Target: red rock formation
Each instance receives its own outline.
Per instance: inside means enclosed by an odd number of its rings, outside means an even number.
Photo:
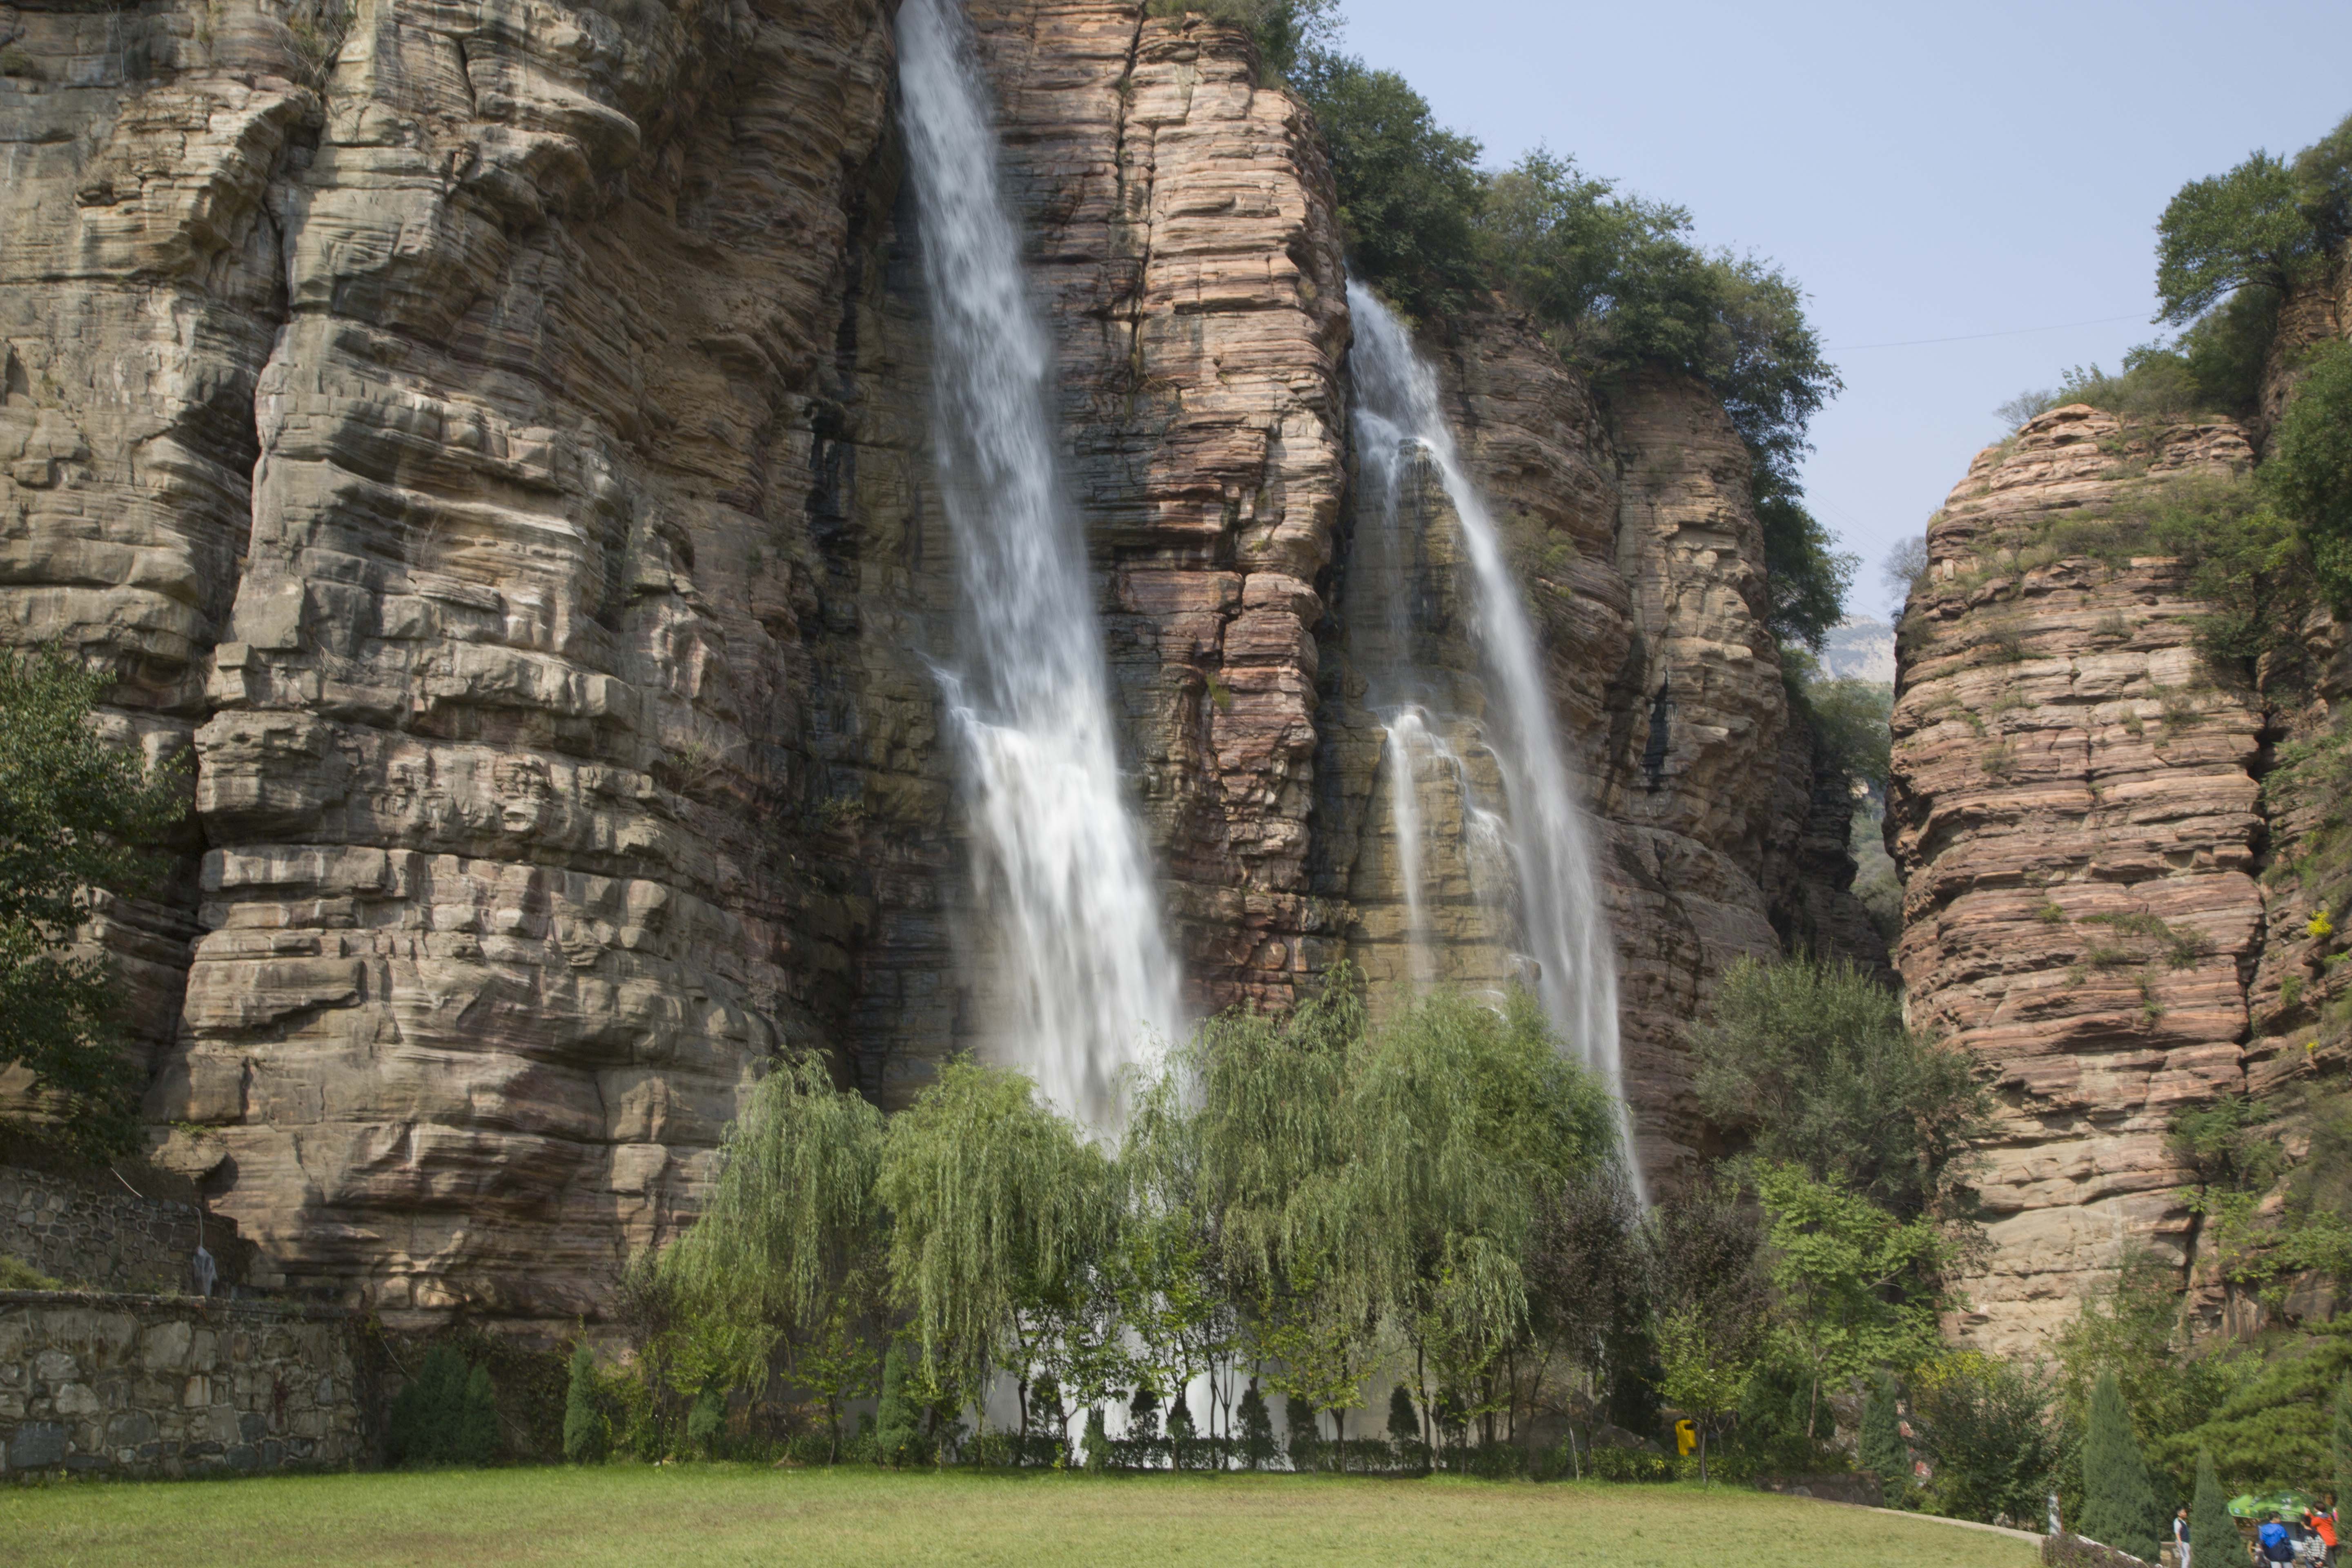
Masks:
[[[2000,1104],[1997,1136],[1979,1180],[1992,1251],[1960,1329],[1975,1341],[2001,1349],[2042,1343],[2128,1245],[2181,1253],[2191,1225],[2178,1191],[2188,1175],[2165,1143],[2176,1110],[2244,1086],[2241,1044],[2249,1029],[2245,984],[2266,930],[2263,895],[2252,876],[2263,832],[2255,773],[2266,717],[2255,693],[2199,654],[2193,637],[2207,606],[2189,596],[2181,563],[2137,544],[2133,510],[2182,484],[2229,482],[2252,458],[2243,434],[2225,421],[2130,425],[2080,405],[2044,413],[2011,440],[1980,453],[1929,531],[1930,576],[1915,590],[1902,623],[1888,840],[1906,878],[1905,931],[1897,952],[1915,1023],[1951,1037],[1984,1061]]]

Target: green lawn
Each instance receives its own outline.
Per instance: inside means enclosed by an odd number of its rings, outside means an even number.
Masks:
[[[155,1568],[194,1563],[367,1565],[576,1564],[1003,1564],[1010,1568],[1111,1568],[1118,1564],[1526,1564],[1678,1568],[2028,1568],[2037,1556],[2025,1542],[1987,1532],[1728,1489],[1239,1476],[1214,1478],[889,1473],[863,1468],[794,1471],[726,1465],[278,1478],[184,1483],[90,1483],[0,1489],[0,1563]]]

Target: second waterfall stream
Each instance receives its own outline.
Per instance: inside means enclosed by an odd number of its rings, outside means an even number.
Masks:
[[[1001,191],[996,134],[968,22],[956,0],[907,0],[898,17],[905,126],[913,172],[933,331],[933,425],[942,494],[959,551],[962,616],[958,665],[944,677],[971,824],[979,903],[982,991],[995,1055],[1026,1070],[1057,1107],[1097,1131],[1118,1127],[1124,1070],[1181,1027],[1176,965],[1163,933],[1149,851],[1119,777],[1110,691],[1082,530],[1062,488],[1051,407],[1054,352],[1021,271],[1017,230]]]
[[[1491,815],[1465,799],[1465,815],[1478,816],[1501,838],[1511,887],[1483,891],[1508,900],[1535,993],[1555,1029],[1613,1096],[1629,1175],[1641,1191],[1622,1079],[1614,956],[1589,826],[1555,721],[1539,647],[1486,500],[1463,467],[1432,368],[1419,356],[1402,322],[1369,289],[1352,281],[1347,290],[1354,331],[1350,357],[1354,433],[1364,484],[1389,537],[1362,556],[1394,570],[1404,555],[1395,536],[1406,486],[1420,464],[1433,471],[1457,520],[1475,588],[1476,637],[1487,700],[1479,736],[1493,757],[1505,798]],[[1409,706],[1391,717],[1384,764],[1391,768],[1401,873],[1412,922],[1419,923],[1422,814],[1412,802],[1433,746],[1426,714]],[[1392,606],[1402,597],[1392,582],[1379,595]],[[1408,932],[1421,971],[1423,931]]]

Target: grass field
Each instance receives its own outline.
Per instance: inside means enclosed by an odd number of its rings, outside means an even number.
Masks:
[[[1111,1568],[1124,1564],[1534,1564],[1620,1568],[2028,1568],[2037,1554],[2020,1540],[1940,1524],[1727,1489],[1265,1477],[1096,1479],[1041,1474],[890,1474],[865,1468],[797,1471],[724,1465],[277,1478],[192,1483],[90,1483],[0,1489],[0,1563],[103,1568],[230,1563],[247,1568],[274,1565],[671,1564],[1003,1564],[1012,1568]]]

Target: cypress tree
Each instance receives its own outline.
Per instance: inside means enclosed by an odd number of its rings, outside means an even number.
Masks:
[[[726,1412],[725,1392],[714,1384],[704,1388],[695,1400],[690,1409],[687,1427],[688,1443],[705,1458],[712,1457],[712,1448],[724,1427]]]
[[[464,1462],[461,1448],[469,1370],[466,1361],[451,1345],[436,1344],[394,1403],[389,1415],[387,1436],[391,1461],[397,1465],[430,1465]],[[494,1412],[491,1429],[495,1437]]]
[[[607,1426],[597,1405],[594,1359],[586,1343],[577,1344],[570,1363],[562,1437],[564,1458],[576,1464],[602,1460],[606,1451]]]
[[[1262,1394],[1254,1379],[1240,1399],[1238,1411],[1241,1424],[1243,1453],[1247,1468],[1254,1470],[1271,1463],[1276,1453],[1271,1416]]]
[[[1421,1436],[1420,1426],[1409,1390],[1401,1382],[1392,1388],[1387,1425],[1387,1435],[1393,1443],[1405,1444],[1419,1442]]]
[[[2335,1404],[2332,1436],[2334,1483],[2334,1503],[2340,1510],[2347,1497],[2352,1497],[2352,1375],[2347,1375],[2341,1386]]]
[[[2154,1563],[2163,1531],[2161,1515],[2126,1407],[2112,1371],[2102,1374],[2094,1389],[2083,1447],[2084,1502],[2079,1533]]]
[[[1891,1375],[1881,1373],[1873,1383],[1864,1410],[1858,1437],[1858,1456],[1863,1469],[1875,1474],[1889,1500],[1908,1489],[1910,1465],[1909,1452],[1901,1434],[1896,1386]]]
[[[473,1366],[464,1384],[457,1417],[454,1457],[461,1463],[472,1466],[487,1466],[499,1458],[502,1444],[499,1427],[495,1391],[487,1364]]]
[[[2200,1450],[2189,1523],[2191,1568],[2237,1568],[2243,1557],[2241,1537],[2220,1487],[2210,1451]]]
[[[1107,1471],[1111,1458],[1104,1413],[1098,1405],[1089,1409],[1086,1431],[1083,1467],[1089,1473],[1101,1474]]]
[[[877,1462],[896,1466],[905,1462],[912,1454],[918,1440],[915,1412],[906,1394],[906,1366],[901,1348],[894,1342],[886,1354],[876,1427]]]
[[[1286,1395],[1285,1409],[1288,1453],[1293,1469],[1303,1470],[1313,1467],[1320,1440],[1314,1408],[1310,1402],[1293,1393]]]

